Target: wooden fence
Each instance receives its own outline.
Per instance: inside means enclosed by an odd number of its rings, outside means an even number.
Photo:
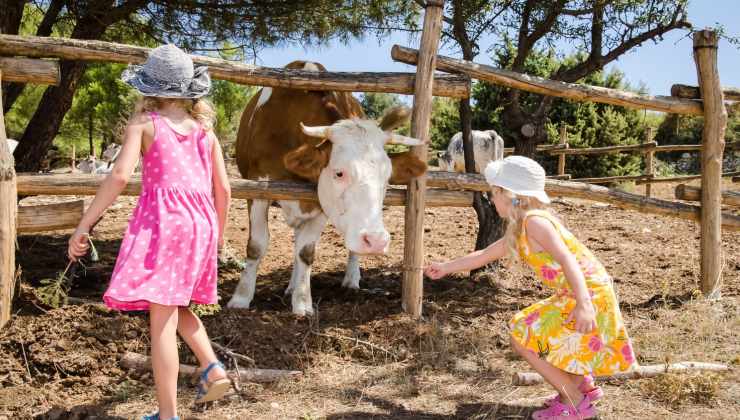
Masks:
[[[538,93],[656,110],[706,116],[707,121],[702,144],[702,206],[656,199],[584,183],[547,180],[547,191],[554,196],[573,197],[608,202],[624,208],[700,221],[702,232],[702,289],[707,296],[718,296],[721,251],[720,238],[721,226],[733,230],[740,230],[740,216],[720,213],[719,168],[715,158],[721,159],[723,143],[721,134],[727,118],[716,72],[707,74],[704,69],[716,66],[716,35],[712,31],[695,33],[695,50],[703,101],[666,97],[649,97],[616,90],[555,82],[436,55],[440,35],[443,0],[427,0],[420,51],[394,46],[392,58],[418,65],[416,74],[379,75],[371,73],[311,73],[261,68],[194,56],[194,61],[209,64],[215,77],[246,84],[322,90],[339,90],[414,93],[414,108],[412,114],[412,135],[423,140],[428,138],[432,94],[463,98],[469,94],[468,76]],[[429,172],[414,180],[405,189],[391,189],[386,199],[387,204],[406,205],[403,304],[406,312],[416,317],[422,315],[423,211],[427,205],[472,205],[472,191],[487,191],[489,187],[480,175]],[[93,176],[16,175],[6,144],[4,127],[0,125],[0,268],[0,327],[8,320],[15,276],[16,192],[23,194],[94,194],[102,178]],[[53,57],[65,59],[142,62],[148,50],[142,48],[94,41],[71,40],[0,35],[0,55],[24,55],[28,57]],[[232,180],[233,196],[237,198],[287,199],[317,201],[314,185],[298,183]],[[437,76],[434,69],[461,72],[465,75]],[[135,194],[139,185],[134,180],[124,193]],[[20,73],[15,80],[36,81],[40,79]],[[426,156],[426,145],[413,149],[420,156]],[[553,146],[550,151],[567,151],[567,144]]]
[[[704,127],[702,135],[701,174],[702,185],[701,210],[701,289],[705,296],[713,298],[720,296],[722,260],[721,237],[721,173],[727,115],[717,67],[718,34],[710,30],[693,32],[693,50],[699,83],[695,91],[700,93],[701,101],[679,97],[643,95],[607,88],[567,83],[501,69],[469,61],[439,55],[436,61],[437,69],[448,73],[463,74],[472,78],[512,88],[539,94],[581,101],[597,102],[639,109],[646,109],[677,114],[700,115],[704,116]],[[417,50],[396,45],[392,48],[391,55],[394,60],[414,65],[421,61]]]

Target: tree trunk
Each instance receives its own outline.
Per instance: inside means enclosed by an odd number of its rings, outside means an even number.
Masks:
[[[77,85],[87,66],[84,62],[68,61],[62,61],[60,65],[61,79],[60,85],[47,88],[33,116],[29,122],[24,133],[20,139],[15,154],[17,161],[16,168],[18,172],[37,172],[40,168],[40,164],[58,132],[65,115],[70,108]]]
[[[7,34],[18,34],[23,14],[24,6],[27,1],[19,0],[0,0],[0,33]],[[2,88],[3,95],[2,100],[4,112],[6,112],[10,107],[7,102],[13,103],[15,99],[11,97],[12,86],[13,87],[19,84],[14,83],[3,83]]]
[[[505,229],[505,222],[498,214],[490,201],[485,194],[477,192],[474,197],[473,206],[477,216],[479,225],[475,249],[478,250],[483,249],[497,240],[502,237]],[[469,99],[462,99],[459,104],[459,112],[462,128],[464,153],[466,172],[471,173],[475,173],[475,168],[474,149],[472,141],[472,114]]]
[[[64,6],[65,0],[52,0],[45,13],[44,17],[37,30],[36,36],[50,36],[54,23],[56,23],[58,16]],[[3,112],[6,113],[11,109],[15,102],[21,95],[25,87],[25,83],[7,83],[3,88],[4,97],[3,98]],[[14,34],[18,34],[18,28],[13,32],[6,30],[0,26],[0,33]],[[3,6],[4,1],[0,0],[0,10],[5,10]],[[23,0],[15,3],[26,3]],[[18,23],[20,26],[20,17]],[[21,13],[22,15],[22,6]]]

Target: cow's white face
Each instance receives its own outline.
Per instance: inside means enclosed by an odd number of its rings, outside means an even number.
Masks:
[[[383,223],[383,201],[392,169],[391,161],[384,149],[384,144],[391,143],[413,145],[422,144],[418,140],[381,130],[376,121],[355,119],[340,121],[329,127],[302,127],[307,135],[324,138],[332,142],[332,149],[327,166],[322,169],[318,181],[318,194],[321,207],[331,222],[345,237],[345,246],[351,251],[361,254],[381,254],[387,252],[390,241],[390,236]]]

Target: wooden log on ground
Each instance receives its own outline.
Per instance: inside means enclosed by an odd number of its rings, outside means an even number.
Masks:
[[[679,182],[701,179],[702,175],[686,175],[684,176],[662,177],[658,177],[649,179],[641,180],[637,180],[636,184],[656,183]],[[722,177],[731,177],[740,174],[740,172],[729,172],[721,174]]]
[[[0,69],[3,74],[3,80],[7,82],[15,82],[54,85],[58,85],[60,81],[60,71],[58,61],[36,59],[0,57]]]
[[[254,382],[265,383],[274,382],[285,379],[295,379],[303,375],[301,371],[269,369],[239,368],[239,380],[245,382]],[[120,361],[122,367],[140,372],[151,372],[151,358],[141,354],[130,352],[125,352]],[[191,378],[200,372],[198,367],[184,364],[179,364],[179,376],[187,378]],[[229,370],[228,374],[235,377],[237,372]]]
[[[424,145],[412,147],[412,153],[424,160],[427,154],[432,106],[432,88],[435,70],[435,61],[441,34],[444,1],[440,0],[428,0],[425,7],[423,29],[420,45],[420,63],[417,67],[411,123],[411,136],[424,141]],[[423,226],[426,195],[426,173],[411,180],[407,186],[408,200],[405,208],[404,245],[404,260],[402,286],[402,310],[413,318],[420,318],[422,313],[424,248],[423,233]]]
[[[24,206],[19,206],[17,216],[17,233],[29,233],[74,228],[78,225],[84,213],[84,200],[78,200],[69,202],[42,205]]]
[[[670,88],[671,96],[679,98],[700,100],[702,99],[699,87],[680,84],[675,84]],[[729,101],[740,101],[740,88],[727,87],[723,87],[722,90],[724,96],[724,100]]]
[[[629,181],[648,180],[654,177],[651,175],[627,175],[623,176],[600,177],[588,178],[574,178],[570,181],[577,182],[596,184]]]
[[[441,71],[465,74],[473,78],[493,83],[507,87],[549,96],[561,97],[574,100],[598,102],[638,109],[648,109],[662,112],[695,115],[703,115],[701,104],[695,101],[670,97],[641,95],[629,92],[614,89],[555,81],[540,77],[524,74],[463,60],[437,55],[436,68]],[[416,65],[418,60],[418,50],[400,46],[394,45],[391,55],[394,60],[409,64]]]
[[[702,197],[700,252],[701,256],[701,288],[705,298],[721,298],[720,290],[723,260],[721,237],[722,224],[721,203],[721,180],[725,131],[727,124],[728,115],[724,103],[717,64],[718,33],[711,30],[693,32],[693,48],[703,106],[704,123],[702,134],[702,150],[701,157],[702,179],[701,183]]]
[[[106,175],[74,174],[18,174],[18,187],[21,195],[94,195]],[[231,179],[232,198],[243,199],[294,200],[312,202],[318,202],[315,184],[304,183],[277,181],[256,181],[240,179]],[[461,191],[451,191],[439,189],[429,189],[427,193],[426,206],[431,207],[467,207],[472,205],[472,193]],[[391,206],[400,206],[406,204],[406,189],[400,188],[388,188],[384,204]],[[135,196],[139,195],[141,184],[141,179],[133,176],[120,195]]]
[[[0,69],[0,329],[10,320],[15,287],[16,272],[15,257],[17,197],[16,188],[16,176],[13,156],[9,151],[4,122],[2,100],[2,87],[3,73]]]
[[[701,201],[701,188],[695,187],[684,184],[680,184],[676,186],[674,193],[677,199],[688,201]],[[740,207],[740,191],[735,191],[723,190],[721,194],[722,196],[722,204]]]
[[[608,203],[624,209],[668,216],[695,221],[699,221],[701,210],[699,206],[647,197],[601,186],[577,182],[546,179],[546,192],[552,196],[568,197]],[[437,171],[428,173],[427,186],[435,188],[442,188],[450,190],[461,190],[485,192],[490,190],[490,186],[486,182],[482,175]],[[722,225],[725,230],[740,231],[740,216],[722,213]]]
[[[647,378],[653,377],[668,373],[673,373],[691,371],[712,371],[716,372],[729,371],[730,369],[727,365],[721,364],[701,362],[678,362],[678,363],[655,365],[638,366],[631,371],[608,376],[603,376],[595,377],[596,381],[625,380]],[[512,381],[513,385],[518,386],[525,386],[536,385],[544,383],[544,378],[536,372],[518,372],[513,374]]]
[[[547,153],[551,155],[580,155],[603,154],[627,152],[634,152],[647,153],[654,149],[657,145],[656,141],[634,145],[613,146],[590,148],[578,148],[550,149]]]
[[[387,72],[383,73],[361,72],[318,72],[269,68],[204,56],[192,55],[194,63],[207,65],[211,76],[216,79],[227,80],[235,83],[260,86],[315,90],[325,90],[413,94],[415,74]],[[130,63],[143,63],[149,54],[150,48],[94,40],[8,35],[0,35],[0,55],[36,57],[54,57],[62,59]],[[445,75],[436,78],[433,95],[460,98],[470,97],[470,82],[466,77]]]

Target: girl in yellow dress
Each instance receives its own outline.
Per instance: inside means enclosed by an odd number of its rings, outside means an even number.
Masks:
[[[475,269],[510,253],[517,256],[533,269],[544,284],[555,291],[552,296],[528,307],[516,314],[510,322],[511,342],[513,349],[527,361],[559,393],[547,400],[545,408],[532,414],[535,420],[561,420],[594,418],[597,411],[592,403],[603,396],[603,391],[593,383],[593,376],[610,375],[631,369],[636,360],[624,324],[609,274],[593,254],[545,208],[550,201],[545,191],[545,170],[532,159],[520,156],[510,156],[505,159],[489,163],[485,171],[486,180],[491,185],[494,204],[498,213],[509,221],[505,237],[484,249],[445,263],[431,263],[424,271],[429,278],[438,279],[450,273]]]

